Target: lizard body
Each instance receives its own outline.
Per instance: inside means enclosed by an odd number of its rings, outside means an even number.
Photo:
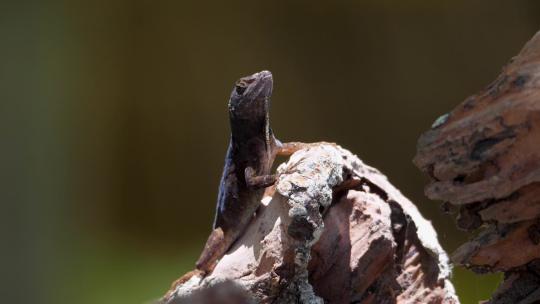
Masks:
[[[269,124],[269,106],[273,83],[272,74],[268,71],[263,71],[240,79],[236,83],[229,100],[229,112],[231,132],[231,137],[225,160],[223,173],[220,184],[213,231],[197,263],[197,269],[206,272],[211,271],[215,263],[231,246],[237,238],[241,235],[256,211],[264,194],[264,188],[271,185],[275,182],[275,175],[270,175],[272,165],[281,144],[274,136]]]

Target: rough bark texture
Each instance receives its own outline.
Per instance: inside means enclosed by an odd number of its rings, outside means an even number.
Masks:
[[[495,81],[479,93],[468,98],[451,112],[437,119],[431,129],[421,136],[418,145],[418,152],[414,161],[418,167],[427,173],[432,179],[425,192],[428,197],[450,203],[459,209],[457,221],[458,227],[472,231],[482,227],[481,233],[460,247],[452,256],[454,262],[480,273],[498,271],[505,272],[505,280],[488,303],[536,303],[540,301],[540,115],[540,33],[537,33],[510,62]]]
[[[389,183],[384,175],[363,163],[349,152],[335,145],[321,144],[296,152],[289,160],[278,168],[279,179],[275,187],[269,189],[260,209],[245,233],[219,262],[214,271],[205,277],[196,276],[178,287],[165,303],[410,303],[458,303],[453,287],[448,279],[450,274],[447,255],[440,246],[431,224],[422,217],[414,205]]]

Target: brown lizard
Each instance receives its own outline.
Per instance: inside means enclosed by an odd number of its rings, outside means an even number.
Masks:
[[[178,285],[185,282],[195,275],[204,276],[212,271],[220,258],[224,255],[245,230],[259,206],[266,187],[273,185],[277,176],[270,173],[276,155],[289,155],[309,144],[301,143],[289,143],[283,144],[275,138],[269,123],[269,108],[273,85],[272,74],[268,71],[262,71],[237,80],[228,103],[230,120],[231,136],[220,185],[215,218],[212,231],[196,264],[196,269],[186,274],[174,282],[165,299],[169,297]]]

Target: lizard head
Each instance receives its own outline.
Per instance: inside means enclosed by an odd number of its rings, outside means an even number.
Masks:
[[[236,118],[252,120],[266,117],[273,85],[273,80],[271,72],[267,71],[263,71],[241,78],[236,82],[230,97],[229,104],[229,109],[231,116]]]

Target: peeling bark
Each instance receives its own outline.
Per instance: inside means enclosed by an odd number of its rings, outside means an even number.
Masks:
[[[422,217],[414,205],[389,183],[384,175],[363,163],[351,153],[335,145],[321,144],[297,152],[285,163],[278,167],[279,178],[275,187],[268,190],[260,208],[244,234],[218,263],[213,272],[204,277],[196,276],[178,286],[164,303],[217,303],[249,303],[458,303],[453,287],[449,280],[450,270],[447,256],[438,243],[435,231],[429,222]]]
[[[540,300],[540,276],[536,268],[529,266],[540,258],[540,50],[540,31],[528,42],[517,56],[513,58],[494,82],[477,94],[468,98],[453,110],[436,121],[430,130],[423,134],[419,140],[415,164],[432,178],[425,191],[429,198],[443,201],[459,207],[457,223],[460,228],[471,231],[485,226],[480,234],[460,247],[453,255],[453,261],[480,273],[499,271],[505,272],[505,280],[493,296],[489,303],[533,303]]]

